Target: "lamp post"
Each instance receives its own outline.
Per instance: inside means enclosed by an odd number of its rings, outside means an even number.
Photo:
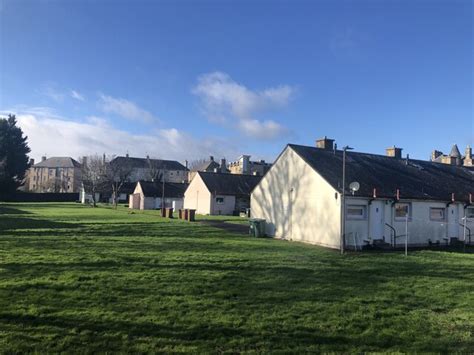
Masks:
[[[343,149],[343,170],[342,183],[341,206],[341,218],[340,247],[341,255],[344,254],[345,244],[345,199],[346,181],[345,183],[346,177],[346,154],[347,150],[353,150],[354,148],[348,146],[344,146]]]

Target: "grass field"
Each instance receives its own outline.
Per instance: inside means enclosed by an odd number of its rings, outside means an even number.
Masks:
[[[340,352],[381,351],[455,352],[473,353],[474,347],[474,254],[434,251],[412,252],[408,258],[396,253],[381,254],[371,253],[340,256],[337,252],[303,244],[233,235],[201,224],[161,219],[151,212],[130,214],[125,209],[89,208],[74,204],[0,204],[0,352],[155,352],[306,352],[317,351]]]

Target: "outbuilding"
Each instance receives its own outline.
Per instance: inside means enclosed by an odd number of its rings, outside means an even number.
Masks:
[[[470,231],[474,232],[474,206],[471,201],[474,190],[474,170],[468,167],[454,166],[432,162],[402,158],[400,148],[388,148],[387,156],[346,151],[346,180],[345,203],[341,202],[343,175],[343,151],[335,149],[332,140],[323,139],[314,147],[288,144],[274,164],[253,191],[251,195],[252,216],[266,219],[266,234],[279,238],[312,243],[332,248],[341,248],[341,245],[352,249],[375,244],[396,246],[404,245],[408,229],[408,246],[422,246],[430,244],[446,244],[469,237]]]
[[[183,206],[184,193],[189,184],[185,183],[169,183],[142,181],[138,181],[133,192],[129,197],[129,208],[145,210],[164,208],[173,208],[176,210],[181,209]],[[164,202],[162,205],[163,193],[164,189]]]
[[[195,209],[197,214],[212,215],[231,215],[236,214],[250,207],[250,194],[253,188],[257,185],[261,178],[261,176],[231,174],[227,173],[207,172],[197,172],[186,191],[184,198],[184,208]]]

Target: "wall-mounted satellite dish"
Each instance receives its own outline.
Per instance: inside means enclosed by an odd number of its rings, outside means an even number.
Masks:
[[[357,182],[354,182],[350,183],[349,187],[352,193],[353,196],[354,194],[354,193],[360,189],[360,184]]]

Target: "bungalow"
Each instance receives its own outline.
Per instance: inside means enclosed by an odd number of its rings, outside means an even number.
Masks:
[[[425,161],[405,159],[401,157],[401,149],[395,147],[387,149],[387,156],[346,151],[346,186],[345,202],[341,202],[343,166],[343,152],[333,147],[333,141],[326,138],[318,141],[317,147],[288,144],[275,163],[252,192],[251,196],[252,216],[266,219],[266,234],[279,238],[312,243],[332,248],[359,248],[364,245],[375,244],[399,245],[405,243],[405,234],[408,229],[408,245],[413,246],[424,246],[432,243],[443,244],[456,240],[462,240],[474,230],[474,206],[471,201],[474,190],[474,169]]]
[[[229,215],[236,214],[242,210],[250,207],[250,191],[257,185],[262,176],[244,175],[240,175],[225,173],[197,172],[186,191],[184,197],[184,208],[195,209],[197,214],[216,215]]]
[[[164,184],[159,182],[138,181],[133,192],[129,197],[129,208],[145,210],[154,209],[158,209],[163,207],[168,208],[181,209],[183,206],[184,193],[189,184],[184,183],[175,183],[167,182]],[[164,186],[164,203],[162,207],[163,190]]]

